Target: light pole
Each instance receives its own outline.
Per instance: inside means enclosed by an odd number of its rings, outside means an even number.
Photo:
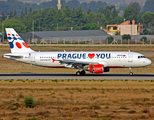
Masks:
[[[2,23],[2,43],[4,40],[4,25]]]
[[[34,44],[34,19],[33,21],[33,46]]]

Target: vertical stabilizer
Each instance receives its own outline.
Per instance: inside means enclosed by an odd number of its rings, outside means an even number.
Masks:
[[[6,28],[7,37],[9,42],[10,48],[12,53],[27,52],[32,52],[34,51],[30,49],[24,41],[13,28]]]

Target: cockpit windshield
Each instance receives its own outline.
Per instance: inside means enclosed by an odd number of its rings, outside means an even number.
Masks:
[[[147,58],[144,56],[138,56],[138,58]]]

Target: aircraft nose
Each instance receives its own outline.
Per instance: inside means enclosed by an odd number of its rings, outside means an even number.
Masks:
[[[147,59],[146,62],[147,65],[149,65],[153,62],[149,59]]]

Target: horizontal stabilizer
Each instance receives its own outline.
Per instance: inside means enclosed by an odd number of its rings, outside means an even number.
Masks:
[[[18,55],[14,55],[8,54],[4,54],[3,57],[11,59],[22,59],[23,57],[24,56]]]

